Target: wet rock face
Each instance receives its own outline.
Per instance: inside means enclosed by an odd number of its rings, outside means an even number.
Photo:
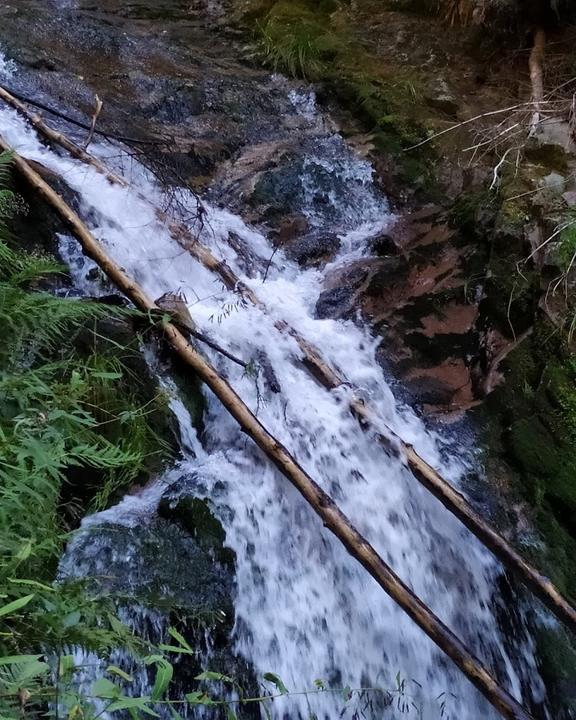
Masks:
[[[337,233],[351,226],[381,220],[388,211],[387,203],[374,185],[371,166],[352,153],[340,136],[327,129],[319,116],[310,111],[303,114],[300,109],[300,121],[306,122],[298,136],[294,132],[294,127],[290,126],[286,137],[259,147],[258,157],[254,157],[249,149],[247,157],[242,155],[232,162],[221,183],[230,196],[231,182],[240,190],[239,195],[249,202],[253,210],[252,219],[266,221],[267,225],[277,230],[281,228],[287,217],[304,214],[310,226],[319,231]],[[299,98],[292,94],[292,101],[297,111]],[[301,137],[296,143],[294,137]]]
[[[222,611],[231,623],[233,615],[234,578],[230,570],[214,562],[210,552],[199,542],[176,525],[159,517],[151,522],[130,527],[120,524],[104,524],[82,533],[74,551],[76,556],[92,577],[98,578],[96,591],[109,596],[128,597],[148,608],[181,607],[193,613],[205,613],[207,619]]]
[[[206,669],[231,675],[253,695],[258,694],[253,669],[233,651],[231,637],[234,620],[235,575],[234,553],[224,547],[225,532],[204,501],[193,496],[181,496],[173,506],[167,496],[161,501],[159,514],[150,516],[150,508],[140,518],[129,520],[119,505],[108,518],[104,514],[100,523],[91,525],[78,533],[68,549],[61,567],[61,579],[72,577],[86,578],[92,592],[112,598],[119,604],[121,617],[143,637],[155,644],[173,642],[166,632],[170,626],[176,627],[195,651],[195,656],[187,655],[175,658],[173,692],[187,692],[194,684],[195,675]],[[131,673],[130,659],[123,656],[114,661]],[[154,684],[152,675],[146,684]]]
[[[235,571],[235,553],[226,546],[226,532],[207,502],[201,495],[201,480],[187,474],[166,487],[155,512],[153,506],[140,505],[129,496],[114,508],[93,517],[89,525],[78,532],[67,551],[61,571],[63,577],[86,577],[95,593],[118,599],[119,604],[144,608],[153,613],[158,612],[168,618],[174,608],[179,608],[179,616],[194,619],[194,624],[208,629],[221,654],[232,662],[233,654],[230,648],[230,639],[234,621]],[[204,630],[194,641],[204,644]],[[147,491],[139,489],[135,498]]]
[[[316,304],[316,317],[320,319],[336,319],[345,318],[352,311],[353,307],[354,290],[351,288],[340,287],[322,292]]]
[[[333,234],[308,236],[296,239],[284,245],[284,251],[288,258],[303,266],[309,265],[319,261],[326,260],[335,255],[340,248],[341,242],[337,235]]]
[[[203,549],[217,561],[233,570],[235,557],[233,551],[225,546],[226,534],[222,526],[212,513],[206,500],[190,495],[174,496],[169,488],[167,493],[162,499],[159,506],[159,515],[183,528],[188,535],[193,538],[199,547]]]
[[[482,394],[477,376],[482,357],[479,285],[468,282],[474,266],[482,262],[483,246],[469,246],[462,235],[456,232],[440,207],[430,207],[403,219],[393,228],[371,241],[372,256],[339,269],[326,280],[326,288],[319,298],[316,309],[317,316],[324,318],[352,318],[358,311],[372,324],[374,331],[383,337],[377,356],[386,369],[401,380],[410,400],[429,413],[460,411],[473,405]]]
[[[288,88],[265,72],[244,66],[238,59],[241,55],[234,34],[219,26],[217,2],[192,2],[127,3],[117,0],[95,3],[84,2],[48,4],[42,0],[0,7],[0,49],[17,64],[17,72],[10,79],[10,87],[20,88],[89,125],[96,93],[105,104],[99,119],[99,128],[126,136],[152,140],[162,160],[180,166],[190,159],[183,178],[205,185],[221,161],[227,159],[243,145],[279,137],[287,128],[309,123],[302,112],[287,96]],[[83,132],[65,127],[66,131],[82,136]]]

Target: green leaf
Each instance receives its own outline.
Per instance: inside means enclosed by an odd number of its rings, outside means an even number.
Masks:
[[[27,540],[21,547],[15,555],[15,559],[19,561],[19,562],[23,562],[29,558],[32,551],[33,545],[31,540]]]
[[[95,682],[92,687],[92,693],[95,697],[109,699],[118,698],[121,694],[121,689],[108,679],[106,678],[101,678]]]
[[[187,702],[193,705],[216,705],[217,703],[213,700],[205,693],[200,691],[196,691],[185,695]]]
[[[194,651],[185,649],[177,646],[162,644],[157,647],[164,652],[169,652],[183,654],[198,654]]]
[[[0,657],[0,666],[9,665],[19,664],[29,662],[35,660],[39,660],[42,655],[18,655],[14,656],[8,656]]]
[[[31,660],[20,667],[18,672],[14,678],[19,685],[23,685],[28,681],[39,676],[45,675],[50,671],[50,667],[47,663],[36,660]]]
[[[67,629],[74,627],[78,625],[82,617],[81,612],[76,610],[66,615],[62,618],[62,626]]]
[[[267,681],[273,683],[279,692],[283,695],[288,693],[287,689],[280,678],[274,673],[266,672],[263,677]]]
[[[121,637],[125,636],[129,632],[130,632],[128,627],[123,624],[117,617],[110,613],[108,613],[107,617],[111,627],[114,632]]]
[[[159,717],[159,715],[149,707],[150,697],[133,698],[127,697],[122,697],[112,703],[106,708],[107,712],[113,712],[123,710],[140,710],[155,717]]]
[[[122,379],[123,376],[122,373],[116,372],[94,371],[91,373],[91,377],[108,380],[117,380]]]
[[[154,684],[151,695],[153,701],[158,700],[161,698],[167,689],[173,677],[173,667],[168,660],[162,657],[154,657],[153,661],[156,665],[156,675]]]
[[[5,605],[2,607],[0,607],[0,617],[2,617],[11,614],[24,607],[35,597],[35,594],[30,594]]]
[[[183,649],[188,652],[193,652],[192,648],[182,635],[174,628],[170,627],[168,630],[169,635],[178,642]]]
[[[130,675],[120,668],[114,665],[107,666],[106,673],[113,674],[118,676],[127,682],[133,682],[134,678]]]
[[[217,672],[209,671],[205,671],[200,674],[193,679],[200,681],[204,680],[207,681],[218,681],[230,683],[234,684],[234,679],[230,677]]]
[[[17,578],[10,578],[9,581],[10,583],[18,585],[22,585],[34,587],[52,593],[56,592],[55,588],[37,581],[29,579]]]
[[[59,658],[58,676],[61,678],[66,677],[71,675],[75,668],[75,660],[74,656],[70,655],[64,655]]]

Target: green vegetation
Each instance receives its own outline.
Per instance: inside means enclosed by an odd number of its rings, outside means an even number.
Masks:
[[[576,545],[574,521],[576,514],[576,442],[576,370],[574,357],[558,331],[549,323],[541,321],[536,326],[533,336],[520,345],[505,362],[506,383],[488,399],[488,412],[493,422],[504,427],[502,451],[518,473],[517,491],[530,505],[544,544],[529,544],[525,549],[567,595],[576,597]]]
[[[262,36],[262,50],[266,60],[274,69],[295,76],[313,80],[321,78],[328,72],[329,64],[340,58],[346,51],[346,37],[331,28],[326,11],[317,6],[312,6],[305,2],[287,2],[283,0],[272,6],[258,25]]]
[[[330,0],[298,0],[292,3],[285,0],[254,2],[244,16],[257,31],[258,48],[264,62],[275,70],[292,76],[320,82],[360,118],[371,135],[374,146],[394,159],[402,176],[400,181],[424,188],[432,183],[433,163],[430,147],[421,152],[403,153],[404,149],[417,143],[427,136],[427,130],[422,124],[424,102],[421,89],[423,83],[416,71],[410,73],[387,68],[360,38],[351,33],[347,19],[347,10],[341,3]]]
[[[116,618],[114,604],[109,600],[91,597],[79,582],[53,583],[59,558],[70,531],[89,508],[102,508],[117,490],[159,468],[170,449],[166,441],[159,438],[151,420],[161,409],[163,400],[144,388],[144,379],[137,382],[125,363],[134,350],[103,338],[98,331],[103,322],[127,323],[133,311],[92,302],[59,298],[45,292],[30,290],[47,276],[62,270],[52,259],[19,253],[6,225],[22,207],[22,203],[10,190],[0,190],[0,334],[3,340],[0,350],[0,657],[0,716],[13,717],[28,703],[22,696],[24,689],[52,671],[39,655],[48,650],[55,654],[75,645],[101,650],[120,645],[137,650],[140,644]],[[9,157],[0,157],[1,183],[7,183]],[[10,697],[13,688],[18,688],[18,696]]]
[[[559,267],[563,273],[569,272],[574,267],[576,260],[576,218],[571,214],[564,218],[562,225],[564,229],[561,232],[557,252],[558,263]]]

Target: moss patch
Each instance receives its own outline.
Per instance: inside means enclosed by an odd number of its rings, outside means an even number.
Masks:
[[[530,545],[527,550],[536,564],[542,568],[565,593],[576,597],[576,373],[574,356],[547,322],[540,321],[536,326],[532,337],[520,345],[504,362],[506,382],[488,398],[485,411],[490,420],[491,432],[487,439],[491,448],[501,452],[518,474],[516,490],[533,508],[535,522],[544,542],[544,547]]]
[[[541,628],[535,637],[537,650],[540,660],[540,671],[549,693],[551,705],[559,708],[559,714],[554,716],[559,720],[568,720],[573,717],[576,710],[576,651],[571,643],[567,633],[560,628]]]

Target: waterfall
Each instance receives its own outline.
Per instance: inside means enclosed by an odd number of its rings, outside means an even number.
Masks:
[[[512,694],[522,701],[541,701],[544,692],[536,670],[531,636],[507,637],[497,622],[499,563],[431,496],[416,483],[401,460],[378,447],[349,414],[347,386],[328,394],[302,367],[295,339],[279,332],[273,322],[283,318],[321,349],[324,357],[358,389],[391,428],[456,486],[475,461],[473,453],[453,448],[449,441],[428,430],[412,410],[397,401],[375,356],[376,342],[361,322],[316,319],[314,310],[326,273],[368,253],[369,240],[391,222],[388,206],[373,184],[370,165],[353,154],[339,135],[328,132],[321,140],[310,142],[301,174],[303,209],[314,227],[335,226],[341,239],[339,255],[326,268],[302,270],[279,250],[275,255],[264,283],[263,272],[272,252],[270,239],[229,210],[209,203],[201,237],[260,296],[270,312],[241,303],[174,241],[152,208],[166,206],[167,197],[147,170],[130,159],[132,190],[113,186],[91,168],[45,147],[25,122],[9,109],[0,109],[0,132],[18,152],[60,174],[79,198],[81,214],[112,257],[155,299],[168,291],[183,291],[198,327],[245,361],[265,356],[282,391],[275,394],[241,369],[206,348],[201,348],[259,418],[330,495],[405,582],[493,669]],[[206,389],[205,430],[200,444],[182,401],[176,397],[172,405],[181,427],[184,460],[139,497],[130,496],[116,507],[84,521],[85,531],[112,522],[140,529],[153,524],[156,506],[164,487],[186,474],[202,497],[209,497],[236,555],[235,648],[260,673],[275,672],[291,691],[309,689],[317,678],[334,685],[394,687],[396,674],[407,679],[426,720],[440,717],[438,695],[449,694],[448,716],[460,720],[496,719],[497,715],[480,695],[325,529],[296,491],[245,437],[210,391]],[[338,718],[342,699],[327,693],[312,698],[290,697],[274,705],[275,716]],[[93,295],[103,291],[89,273],[91,263],[80,256],[73,239],[61,236],[61,253],[69,264],[77,292]],[[63,574],[83,574],[87,553],[80,535],[63,560]],[[227,242],[230,232],[238,236],[255,260],[251,274]],[[312,95],[291,98],[300,113],[320,122]],[[196,200],[181,188],[175,214]],[[93,152],[105,159],[113,153],[106,146],[94,145]],[[122,158],[109,157],[111,166],[121,167]]]

